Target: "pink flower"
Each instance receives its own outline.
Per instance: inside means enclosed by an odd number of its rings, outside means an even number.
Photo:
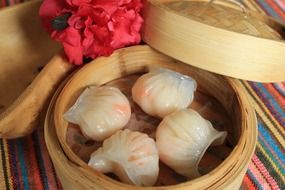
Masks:
[[[116,49],[131,45],[139,44],[141,40],[140,31],[143,21],[140,12],[142,8],[142,4],[141,0],[44,0],[40,8],[39,13],[43,24],[53,39],[62,43],[65,52],[70,62],[79,65],[83,63],[83,57],[94,59],[99,56],[108,56]]]

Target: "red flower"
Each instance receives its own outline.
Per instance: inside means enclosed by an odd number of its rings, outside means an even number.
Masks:
[[[53,39],[62,43],[65,52],[70,62],[80,65],[83,61],[83,57],[88,57],[93,59],[99,56],[108,56],[116,49],[130,45],[138,44],[141,40],[140,29],[143,21],[139,13],[141,12],[142,6],[141,0],[44,0],[40,8],[39,12],[43,25],[50,32],[52,39]],[[51,23],[57,19],[60,19],[60,25],[56,26]]]

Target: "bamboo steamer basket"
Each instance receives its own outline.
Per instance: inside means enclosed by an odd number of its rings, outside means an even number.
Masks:
[[[1,66],[0,83],[0,138],[15,138],[24,136],[30,133],[38,124],[42,110],[49,100],[49,98],[56,88],[57,85],[72,68],[60,55],[55,56],[44,68],[44,66],[59,50],[59,46],[51,40],[47,33],[43,29],[38,18],[38,9],[41,1],[32,1],[4,9],[0,10],[0,50],[0,62]]]
[[[143,39],[147,44],[161,52],[193,66],[209,71],[231,77],[248,80],[262,82],[279,82],[285,80],[284,69],[285,71],[285,44],[282,36],[284,36],[284,24],[276,21],[272,19],[247,10],[240,4],[235,1],[229,0],[225,1],[187,0],[182,1],[174,0],[150,0],[145,1],[144,16],[144,28],[142,33]]]
[[[174,190],[199,189],[239,189],[242,180],[254,151],[257,140],[257,133],[255,113],[242,89],[238,80],[218,75],[187,65],[154,50],[148,46],[135,46],[118,50],[109,57],[105,58],[98,58],[78,71],[67,81],[62,90],[60,89],[56,93],[48,110],[45,122],[45,136],[46,144],[57,173],[61,181],[64,188],[69,190],[88,189],[104,190],[108,189],[112,190],[129,189],[155,189],[159,190],[168,189]],[[69,125],[64,119],[63,115],[74,102],[84,88],[90,85],[101,85],[120,78],[137,73],[145,72],[155,67],[165,67],[191,76],[198,81],[198,90],[219,101],[221,105],[232,122],[228,131],[232,134],[228,137],[234,144],[229,154],[222,163],[218,165],[215,169],[204,175],[193,180],[170,186],[136,187],[119,182],[96,171],[91,168],[77,155],[73,151],[67,143],[67,132]]]

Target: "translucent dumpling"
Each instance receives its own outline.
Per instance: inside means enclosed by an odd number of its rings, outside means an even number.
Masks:
[[[103,146],[93,153],[92,154],[90,159],[88,165],[103,173],[109,173],[111,172],[115,174],[119,177],[121,181],[139,186],[149,186],[154,185],[158,177],[159,169],[159,161],[158,152],[154,140],[149,137],[143,133],[131,131],[127,129],[123,131],[119,131],[109,138],[104,141]]]
[[[165,117],[158,127],[156,134],[156,143],[158,148],[160,159],[167,165],[178,173],[182,175],[186,176],[190,178],[194,178],[200,176],[198,169],[198,165],[202,157],[207,149],[210,145],[219,145],[223,143],[227,134],[226,132],[220,132],[213,128],[212,124],[208,121],[202,117],[195,111],[191,109],[184,109],[173,113]]]
[[[66,112],[64,116],[66,120],[72,123],[77,124],[80,126],[82,132],[85,136],[97,141],[103,140],[110,136],[118,130],[122,129],[128,122],[131,115],[131,111],[130,104],[126,96],[117,88],[105,86],[99,87],[92,86],[84,90],[84,91],[79,97],[73,106]]]
[[[177,110],[185,108],[189,106],[193,100],[194,96],[194,92],[196,89],[196,82],[191,77],[166,69],[157,69],[141,76],[135,83],[132,89],[132,96],[134,101],[141,107],[143,111],[150,115],[155,116],[162,118],[167,115]]]

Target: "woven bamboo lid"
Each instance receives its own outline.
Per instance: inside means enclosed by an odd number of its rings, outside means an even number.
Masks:
[[[216,73],[236,78],[254,81],[265,82],[274,82],[285,81],[285,44],[281,35],[278,31],[285,27],[280,23],[272,19],[249,12],[247,9],[237,2],[232,0],[215,1],[199,0],[180,1],[176,0],[149,0],[145,2],[144,17],[145,20],[143,32],[143,37],[144,41],[154,48],[168,55],[193,66]]]

